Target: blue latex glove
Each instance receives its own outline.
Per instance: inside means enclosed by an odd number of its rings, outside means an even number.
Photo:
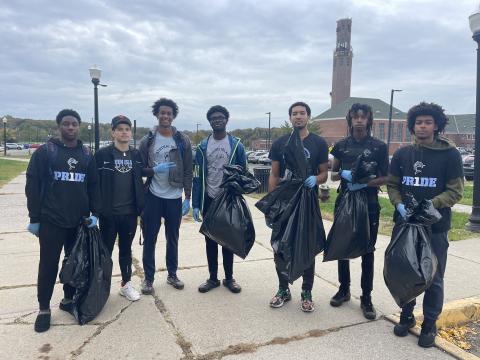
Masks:
[[[402,203],[398,203],[400,204],[397,204],[396,208],[397,210],[404,220],[406,220],[406,212],[405,205]]]
[[[40,223],[31,223],[27,226],[27,230],[32,234],[38,237],[39,235],[39,229]]]
[[[168,162],[164,163],[161,163],[153,167],[153,171],[156,173],[163,173],[168,172],[170,168],[172,168],[176,167],[176,164],[173,162]]]
[[[344,179],[349,182],[352,182],[352,174],[350,170],[343,170],[340,172],[340,176]]]
[[[89,221],[89,225],[87,225],[88,228],[92,228],[96,226],[98,221],[98,218],[97,217],[92,215],[92,216],[89,217],[85,220]]]
[[[200,215],[200,209],[198,208],[194,208],[193,211],[193,217],[196,222],[201,222]]]
[[[317,181],[316,176],[312,175],[313,176],[309,176],[304,182],[304,184],[306,187],[313,188],[317,185]]]
[[[349,191],[354,192],[352,191],[357,191],[365,188],[369,185],[365,184],[361,184],[355,183],[356,184],[348,183],[347,183],[347,188],[348,186]]]
[[[190,208],[190,201],[189,199],[185,199],[182,204],[182,216],[185,216],[188,212]]]

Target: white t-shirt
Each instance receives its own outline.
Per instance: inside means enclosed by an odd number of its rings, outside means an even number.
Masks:
[[[174,187],[169,184],[169,171],[166,172],[154,174],[152,181],[149,188],[152,194],[158,197],[168,199],[176,199],[181,198],[183,189]],[[157,132],[154,140],[153,151],[153,157],[152,162],[156,165],[163,163],[170,162],[170,158],[169,153],[172,149],[176,149],[176,145],[173,137],[166,137]]]
[[[225,136],[222,140],[217,140],[210,136],[207,146],[207,158],[208,170],[206,186],[208,197],[214,198],[220,192],[221,188],[219,187],[223,178],[223,166],[229,163],[231,153],[231,149],[228,136]]]

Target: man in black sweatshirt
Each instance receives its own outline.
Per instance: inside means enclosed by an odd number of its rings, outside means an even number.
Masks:
[[[89,227],[96,227],[100,199],[98,190],[96,165],[90,152],[78,139],[79,128],[81,120],[77,112],[65,109],[59,112],[56,118],[60,135],[59,139],[52,138],[48,142],[37,149],[32,156],[27,171],[26,193],[30,222],[27,228],[29,232],[39,237],[40,249],[40,257],[37,286],[37,295],[40,309],[34,327],[36,332],[43,332],[49,330],[51,317],[50,308],[50,303],[58,271],[59,258],[63,247],[66,256],[68,256],[75,242],[77,228],[84,217],[89,217],[90,223]],[[73,311],[73,296],[75,292],[74,287],[64,284],[64,298],[60,304],[60,309],[69,312]]]
[[[131,248],[137,225],[137,218],[143,209],[144,201],[144,193],[142,177],[142,164],[139,151],[128,145],[132,137],[131,122],[126,116],[118,115],[111,120],[113,144],[102,148],[94,154],[99,174],[100,191],[102,200],[102,208],[100,214],[100,229],[103,240],[111,254],[118,235],[119,263],[122,277],[120,294],[131,301],[137,301],[141,297],[131,283],[132,267],[132,252]]]
[[[407,216],[404,203],[406,192],[412,193],[416,200],[430,199],[434,207],[442,214],[442,219],[431,226],[431,245],[438,261],[437,271],[431,285],[425,292],[423,302],[423,310],[424,318],[418,344],[423,347],[433,347],[437,331],[435,323],[443,307],[444,290],[443,281],[447,259],[448,241],[448,234],[451,224],[451,207],[461,199],[463,194],[463,172],[461,156],[454,144],[450,143],[446,138],[439,136],[444,130],[448,120],[442,107],[436,104],[423,102],[409,109],[407,117],[408,129],[414,136],[414,144],[401,148],[395,152],[391,161],[387,186],[390,200],[396,208],[394,220],[398,221]],[[402,337],[408,335],[408,329],[416,325],[413,313],[415,299],[402,308],[400,322],[394,328],[395,335]]]

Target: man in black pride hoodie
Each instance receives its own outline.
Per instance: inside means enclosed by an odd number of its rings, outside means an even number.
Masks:
[[[34,152],[28,166],[26,175],[27,179],[25,190],[30,221],[27,230],[39,238],[40,250],[40,256],[37,285],[37,295],[40,309],[35,322],[34,328],[36,332],[43,332],[49,330],[51,317],[50,303],[58,271],[59,258],[63,247],[66,257],[70,252],[75,242],[77,228],[84,217],[88,217],[90,221],[89,227],[96,227],[100,200],[97,179],[97,171],[95,162],[90,152],[78,139],[79,128],[81,121],[80,116],[73,110],[66,109],[59,112],[56,118],[60,139],[52,138]],[[74,287],[64,284],[64,298],[60,304],[60,309],[71,313],[73,309],[73,296],[75,292]]]
[[[433,205],[441,214],[443,219],[431,226],[431,246],[438,260],[438,268],[431,286],[425,291],[423,302],[423,311],[424,319],[418,345],[424,347],[433,347],[437,331],[435,323],[443,308],[444,288],[443,281],[447,259],[448,241],[448,234],[451,224],[451,207],[463,197],[464,180],[461,156],[453,143],[438,134],[443,132],[448,121],[443,108],[436,104],[423,102],[409,109],[407,117],[408,129],[414,136],[414,144],[398,149],[394,154],[391,162],[387,187],[390,200],[397,210],[394,215],[394,220],[399,220],[399,216],[405,218],[406,212],[404,202],[406,192],[412,193],[417,201],[428,199],[432,200]],[[413,315],[415,299],[402,308],[400,322],[394,328],[395,335],[402,337],[408,335],[408,329],[415,325],[415,319]]]

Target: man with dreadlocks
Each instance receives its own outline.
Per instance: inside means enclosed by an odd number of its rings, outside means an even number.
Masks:
[[[424,318],[418,344],[422,347],[433,347],[437,330],[435,324],[438,317],[442,311],[444,294],[443,281],[447,258],[448,242],[448,234],[451,224],[451,207],[461,199],[463,194],[463,171],[460,153],[449,140],[439,135],[443,132],[448,121],[443,108],[437,104],[422,102],[410,109],[407,115],[408,130],[414,135],[414,144],[401,148],[394,153],[390,166],[387,187],[390,200],[396,208],[394,220],[407,217],[404,202],[406,192],[412,193],[416,200],[431,199],[434,207],[439,211],[442,216],[441,220],[431,226],[431,245],[438,261],[437,271],[431,285],[425,292],[423,300],[423,312]],[[407,335],[409,328],[414,327],[416,322],[413,313],[415,299],[402,308],[399,324],[394,327],[395,335],[402,337]]]
[[[387,145],[382,141],[371,136],[371,132],[373,121],[372,109],[369,105],[354,103],[348,112],[346,118],[348,124],[349,136],[337,142],[331,152],[334,157],[331,176],[332,181],[341,180],[340,191],[336,204],[337,206],[341,197],[348,191],[365,191],[367,195],[370,230],[370,243],[375,244],[377,235],[379,222],[380,206],[378,200],[378,188],[386,183],[388,167]],[[374,253],[373,251],[362,256],[361,269],[362,267],[361,282],[362,293],[361,300],[361,307],[364,317],[371,320],[376,319],[376,312],[371,300],[371,293],[373,289],[374,261]],[[352,183],[352,174],[351,170],[360,154],[364,154],[368,149],[370,153],[370,158],[378,164],[376,176],[365,184],[358,184]],[[339,290],[330,300],[331,306],[337,307],[350,300],[350,279],[349,260],[338,260],[338,278],[340,285]]]

